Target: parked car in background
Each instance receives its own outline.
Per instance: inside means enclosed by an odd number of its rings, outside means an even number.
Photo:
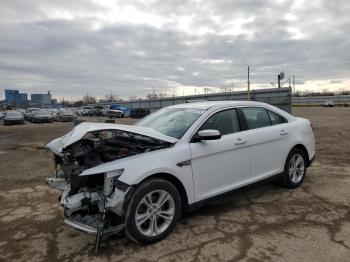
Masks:
[[[93,116],[95,113],[94,107],[92,106],[83,106],[83,110],[82,115],[85,116]]]
[[[33,112],[41,110],[38,108],[29,108],[25,111],[27,112],[24,114],[24,119],[27,121],[31,121],[32,119]]]
[[[67,121],[74,121],[72,120],[76,119],[76,115],[71,111],[66,109],[60,109],[57,114],[57,121],[65,122],[65,121],[69,122]]]
[[[103,116],[103,112],[104,106],[102,105],[98,105],[94,106],[94,111],[96,116]]]
[[[54,121],[57,121],[57,114],[58,110],[56,109],[48,109],[47,111],[49,112],[52,117],[53,122]]]
[[[123,114],[123,111],[119,109],[115,108],[110,108],[107,114],[108,117],[111,118],[121,118]]]
[[[333,100],[329,99],[330,100],[326,100],[324,103],[324,107],[334,107],[334,103]]]
[[[26,110],[24,109],[17,109],[16,111],[20,112],[22,115],[23,117],[26,112]]]
[[[203,201],[227,192],[274,176],[285,188],[297,188],[304,182],[307,169],[313,162],[315,155],[315,144],[313,130],[309,120],[294,116],[278,108],[268,104],[249,101],[213,101],[207,102],[176,105],[161,109],[144,118],[134,126],[100,123],[81,123],[66,135],[52,141],[47,146],[54,154],[57,171],[55,177],[46,179],[49,186],[64,191],[60,201],[64,211],[65,223],[78,230],[96,235],[96,246],[97,250],[104,232],[117,233],[124,229],[128,237],[136,243],[149,244],[162,240],[171,232],[182,212],[197,205]]]
[[[83,114],[83,108],[81,107],[79,108],[77,108],[76,115],[78,116],[82,116]]]
[[[130,117],[133,118],[142,118],[148,115],[149,113],[150,115],[150,111],[149,109],[137,108],[135,109],[131,109],[130,112]]]
[[[101,109],[102,113],[102,116],[107,117],[108,117],[109,112],[110,108],[110,105],[104,105],[102,111]]]
[[[9,125],[24,124],[24,118],[21,113],[15,110],[9,110],[4,113],[3,121],[4,125]]]
[[[35,111],[32,113],[31,122],[36,123],[49,123],[53,122],[53,120],[52,116],[48,110],[43,110],[43,109],[41,110]]]
[[[78,109],[76,108],[70,108],[67,110],[69,110],[75,114],[76,115],[78,115]]]
[[[118,104],[112,104],[110,107],[110,111],[113,110],[115,110],[119,112],[119,111],[121,112],[121,116],[119,117],[129,117],[130,113],[130,109],[126,107],[122,106]]]
[[[5,114],[5,112],[4,111],[0,111],[0,120],[2,120],[4,118]]]

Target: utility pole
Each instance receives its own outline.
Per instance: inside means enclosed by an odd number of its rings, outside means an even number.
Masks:
[[[280,85],[281,78],[279,73],[278,76],[278,88],[281,88],[281,83]]]
[[[250,68],[248,65],[248,79],[247,86],[248,84],[247,97],[248,102],[250,99]]]
[[[295,96],[295,76],[293,73],[293,93]]]

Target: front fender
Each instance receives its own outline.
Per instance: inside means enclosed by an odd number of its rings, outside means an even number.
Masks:
[[[117,179],[129,185],[136,185],[151,175],[162,173],[171,175],[177,178],[185,188],[189,204],[194,201],[194,194],[192,170],[191,166],[189,165],[178,166],[177,164],[191,159],[190,150],[188,144],[180,142],[169,148],[149,152],[117,160],[100,165],[83,171],[80,176],[82,176],[106,172],[123,169],[122,175]]]

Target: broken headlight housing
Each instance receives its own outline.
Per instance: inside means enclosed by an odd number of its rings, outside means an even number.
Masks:
[[[103,195],[106,196],[110,196],[113,191],[118,179],[122,174],[124,170],[125,169],[117,169],[119,170],[110,171],[105,173],[104,176],[104,184]]]

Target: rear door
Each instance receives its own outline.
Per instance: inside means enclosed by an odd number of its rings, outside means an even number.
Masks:
[[[249,131],[251,151],[250,153],[251,157],[251,176],[252,180],[257,180],[277,174],[283,171],[286,156],[288,148],[287,140],[289,135],[288,124],[286,119],[272,111],[261,107],[248,107],[244,108],[241,108],[241,114],[245,119],[246,124]]]
[[[204,199],[227,191],[236,187],[249,180],[249,139],[248,132],[241,132],[238,119],[237,114],[235,109],[227,109],[215,113],[206,120],[199,130],[212,129],[219,130],[222,136],[221,139],[209,141],[191,142],[190,147],[192,158],[191,163],[194,180],[195,195],[196,201]]]

